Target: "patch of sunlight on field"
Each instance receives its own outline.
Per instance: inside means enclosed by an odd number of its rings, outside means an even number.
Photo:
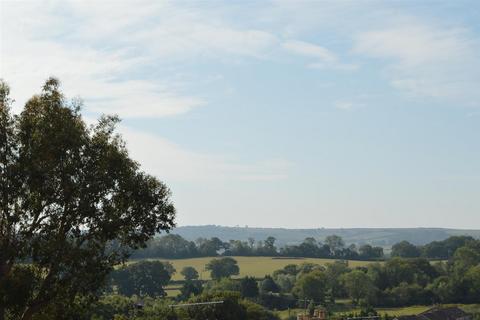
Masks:
[[[167,297],[176,297],[180,294],[180,290],[178,289],[165,289],[165,291],[167,295]]]
[[[383,314],[387,314],[391,316],[414,315],[421,313],[433,307],[432,305],[426,306],[421,305],[417,306],[412,306],[400,308],[380,308],[376,309],[378,313]],[[476,313],[480,312],[480,304],[445,304],[440,307],[451,307],[456,306],[462,309],[468,313]]]
[[[283,258],[261,257],[238,257],[233,257],[238,263],[240,270],[240,274],[236,277],[252,276],[257,278],[261,278],[268,274],[272,274],[276,270],[280,269],[289,264],[295,264],[299,265],[303,263],[313,263],[323,265],[334,262],[334,259],[304,258]],[[184,267],[189,266],[194,267],[199,273],[201,279],[206,280],[210,279],[209,271],[205,271],[205,265],[216,257],[201,257],[203,258],[180,259],[158,259],[162,261],[169,261],[173,265],[177,272],[174,275],[172,280],[184,280],[180,272]],[[349,261],[349,267],[365,266],[373,262],[365,261]]]
[[[461,305],[457,305],[465,311],[465,312],[473,314],[480,314],[480,304],[459,304]]]
[[[297,314],[305,312],[304,311],[304,309],[291,309],[287,310],[284,310],[275,312],[277,316],[281,319],[288,319],[289,316],[296,316]]]
[[[378,313],[382,314],[387,314],[391,316],[392,316],[415,315],[423,312],[431,308],[433,306],[423,306],[419,305],[421,306],[412,306],[400,308],[380,308],[376,309]]]

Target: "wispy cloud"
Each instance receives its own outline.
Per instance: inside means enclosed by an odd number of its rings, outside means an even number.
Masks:
[[[163,88],[159,85],[145,80],[126,80],[119,82],[103,82],[95,83],[91,86],[87,84],[82,87],[87,91],[96,93],[91,95],[87,104],[91,112],[110,114],[118,114],[123,118],[135,118],[158,117],[170,116],[185,113],[196,107],[203,105],[205,102],[200,98],[184,96],[179,96],[173,93],[167,88]]]
[[[365,105],[364,103],[360,102],[356,102],[349,100],[336,100],[338,101],[334,101],[333,106],[334,104],[334,108],[345,111],[348,111],[364,107]]]
[[[276,41],[276,37],[270,33],[262,30],[247,28],[237,28],[224,18],[220,9],[210,10],[194,5],[177,5],[173,2],[140,1],[133,6],[129,2],[115,3],[96,3],[93,9],[90,3],[78,2],[73,2],[75,16],[84,21],[75,36],[88,43],[103,41],[114,42],[119,45],[133,49],[137,47],[143,49],[142,53],[155,59],[180,59],[204,57],[217,57],[221,54],[256,57],[261,57]]]
[[[134,158],[141,162],[143,167],[149,172],[165,179],[169,182],[198,181],[250,181],[265,182],[282,180],[288,178],[289,171],[292,165],[289,161],[278,159],[271,159],[250,163],[244,163],[240,162],[233,157],[219,154],[209,154],[190,151],[166,139],[153,134],[148,133],[121,126],[119,131],[127,142],[127,146]]]
[[[336,63],[338,59],[336,55],[332,52],[326,48],[321,46],[302,41],[294,40],[290,40],[283,43],[283,47],[287,50],[292,52],[298,54],[311,57],[316,58],[327,63]]]
[[[314,60],[308,66],[312,68],[331,68],[345,70],[354,70],[358,68],[358,66],[353,64],[342,63],[336,54],[330,50],[322,46],[321,46],[307,42],[296,40],[290,40],[283,43],[282,46],[285,50],[295,54],[311,58]]]
[[[468,103],[479,98],[480,94],[477,88],[480,84],[480,64],[478,58],[479,41],[464,28],[448,28],[436,26],[415,21],[405,21],[401,25],[359,33],[355,39],[354,52],[384,60],[388,65],[387,74],[393,86],[411,93],[439,98],[449,98],[458,99],[457,102]]]
[[[10,83],[19,108],[32,93],[37,91],[48,76],[55,75],[61,79],[69,96],[81,95],[87,102],[88,111],[102,113],[115,113],[124,118],[133,117],[161,117],[184,113],[206,103],[206,98],[189,95],[183,87],[171,83],[166,73],[172,73],[167,64],[170,60],[221,59],[233,59],[244,56],[259,58],[275,43],[276,38],[267,32],[251,29],[236,29],[218,19],[212,19],[206,14],[191,10],[180,8],[170,4],[144,1],[133,6],[127,2],[92,3],[76,1],[72,2],[30,3],[12,3],[2,4],[2,40],[0,68],[2,77]],[[165,76],[150,76],[164,73]]]
[[[235,60],[243,58],[263,59],[277,42],[277,38],[268,32],[256,29],[236,28],[219,16],[213,16],[207,12],[164,2],[141,1],[134,4],[130,2],[73,2],[26,3],[2,3],[0,75],[12,86],[12,95],[16,100],[15,108],[18,112],[24,103],[33,93],[38,92],[45,79],[53,75],[59,77],[63,84],[63,88],[68,97],[80,96],[85,102],[85,107],[89,114],[114,113],[123,118],[147,118],[179,115],[206,104],[209,99],[188,94],[184,83],[172,83],[171,76],[163,74],[172,70],[172,64],[199,60],[224,61]],[[252,162],[239,161],[233,156],[196,152],[191,151],[155,134],[144,132],[121,126],[120,131],[125,138],[133,157],[142,163],[146,170],[170,181],[220,180],[249,181],[272,181],[286,178],[289,164],[279,160]],[[222,76],[206,74],[204,81],[209,82]]]

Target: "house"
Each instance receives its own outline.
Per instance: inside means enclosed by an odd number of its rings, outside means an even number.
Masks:
[[[327,318],[327,314],[325,309],[319,308],[321,309],[315,309],[314,312],[313,316],[311,316],[307,314],[301,314],[297,315],[297,320],[326,320]]]
[[[451,307],[443,308],[439,307],[435,307],[428,310],[417,315],[412,315],[395,317],[393,320],[472,320],[472,316],[461,309],[457,307]]]

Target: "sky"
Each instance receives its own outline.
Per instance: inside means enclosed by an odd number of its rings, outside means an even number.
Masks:
[[[84,100],[83,115],[91,123],[102,114],[117,114],[123,119],[118,129],[126,141],[131,156],[141,163],[143,170],[156,176],[171,188],[179,225],[214,225],[300,228],[357,227],[421,227],[480,228],[480,1],[169,1],[0,1],[0,77],[10,85],[14,111],[19,113],[27,99],[38,92],[49,75],[59,78],[66,97]]]

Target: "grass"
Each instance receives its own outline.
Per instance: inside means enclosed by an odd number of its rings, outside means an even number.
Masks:
[[[177,297],[180,293],[180,286],[176,285],[167,285],[164,289],[167,295],[167,297]]]
[[[400,308],[380,308],[376,311],[381,314],[387,314],[393,316],[411,315],[418,314],[432,308],[432,306],[425,306],[422,305],[418,306],[412,306]],[[449,307],[456,306],[462,309],[468,313],[476,313],[480,312],[480,304],[446,304],[442,307]]]
[[[377,312],[381,314],[387,314],[391,316],[392,316],[415,315],[423,312],[431,308],[433,306],[425,306],[419,305],[421,306],[411,306],[399,308],[381,308],[377,309]]]
[[[239,257],[235,256],[234,258],[238,263],[240,270],[240,274],[236,277],[254,276],[252,277],[261,278],[268,274],[272,274],[276,270],[280,269],[289,264],[295,264],[299,265],[303,263],[313,263],[323,265],[336,261],[332,259],[306,258],[295,258],[281,259],[269,257]],[[173,276],[172,280],[184,280],[180,272],[184,267],[189,266],[194,267],[199,273],[201,280],[209,280],[210,278],[209,272],[205,270],[205,265],[215,257],[203,257],[201,258],[179,259],[159,259],[162,261],[169,261],[173,265],[177,272]],[[373,262],[365,261],[349,261],[349,266],[354,267],[367,265]]]
[[[395,316],[411,315],[415,315],[423,312],[433,307],[431,306],[419,305],[417,306],[413,306],[394,308],[375,308],[379,315],[387,314],[392,317]],[[480,312],[480,304],[452,304],[448,305],[443,305],[444,307],[453,306],[457,306],[461,308],[468,313],[476,313]],[[299,313],[303,312],[303,309],[293,309],[289,310],[278,311],[277,314],[281,319],[287,319],[289,315],[296,315]],[[337,312],[334,314],[339,315],[351,313],[359,313],[360,309],[350,305],[350,308],[346,308],[341,312]]]

